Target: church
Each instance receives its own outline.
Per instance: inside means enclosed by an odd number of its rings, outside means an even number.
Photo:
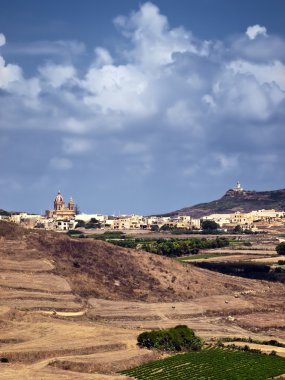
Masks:
[[[47,218],[61,219],[68,220],[74,219],[75,215],[75,204],[72,198],[71,197],[66,208],[65,204],[64,199],[60,191],[59,191],[54,201],[54,209],[52,210],[47,210],[46,213]]]

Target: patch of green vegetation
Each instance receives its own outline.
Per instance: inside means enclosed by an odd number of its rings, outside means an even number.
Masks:
[[[181,257],[176,260],[183,261],[185,261],[201,259],[206,259],[218,257],[225,257],[233,255],[231,254],[208,254],[204,253],[206,254],[198,254],[185,257]]]
[[[83,232],[79,230],[69,230],[67,233],[67,235],[72,236],[80,235],[84,233]]]
[[[276,250],[279,255],[285,255],[285,242],[283,242],[279,243],[276,247]]]
[[[237,262],[210,262],[205,261],[201,262],[194,262],[191,264],[202,268],[219,272],[225,274],[254,279],[285,283],[285,272],[282,267],[273,268],[272,269],[270,265],[261,263],[241,261]]]
[[[208,239],[204,237],[195,237],[179,239],[181,238],[167,238],[169,239],[161,238],[136,238],[127,235],[119,231],[108,231],[102,234],[81,234],[77,236],[80,238],[92,238],[96,240],[103,240],[118,246],[126,248],[142,249],[143,250],[160,255],[171,257],[179,257],[187,255],[193,255],[198,253],[200,249],[205,249],[220,248],[228,246],[230,244],[228,239],[224,237],[217,237],[214,239]]]
[[[224,247],[229,246],[229,239],[222,237],[217,237],[214,239],[210,239],[193,237],[188,239],[171,239],[167,240],[163,239],[158,239],[157,241],[144,244],[143,243],[141,248],[148,252],[154,253],[159,255],[171,257],[178,257],[190,255],[198,253],[200,249],[205,249],[220,248]]]
[[[123,371],[121,373],[135,378],[141,380],[186,380],[190,379],[201,380],[209,379],[216,380],[263,380],[283,374],[285,371],[285,359],[275,355],[268,355],[259,353],[217,348],[211,348],[198,352],[191,352],[177,355],[164,359],[148,363],[135,368]]]
[[[162,350],[167,351],[200,351],[202,347],[203,343],[201,339],[195,335],[194,331],[185,325],[179,325],[175,327],[167,329],[159,330],[155,330],[148,332],[144,332],[139,335],[137,339],[139,347],[144,347],[149,349],[153,348]]]
[[[277,347],[281,347],[285,348],[285,344],[278,341],[274,339],[270,340],[262,340],[252,339],[251,337],[247,338],[233,337],[225,337],[223,338],[222,338],[218,341],[225,342],[234,342],[234,341],[238,342],[242,342],[253,343],[263,345],[268,345]]]

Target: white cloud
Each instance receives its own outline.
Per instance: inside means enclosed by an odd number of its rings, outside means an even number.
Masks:
[[[243,60],[237,60],[230,63],[227,67],[231,69],[236,73],[248,75],[248,74],[254,76],[261,85],[266,83],[270,84],[274,83],[279,86],[282,91],[285,91],[285,65],[281,62],[276,60],[272,62],[260,64],[253,63]]]
[[[203,55],[207,54],[208,50],[207,40],[201,44],[195,42],[190,32],[181,27],[173,29],[169,29],[168,21],[165,16],[160,14],[159,8],[154,4],[147,2],[140,7],[139,11],[133,13],[128,17],[119,16],[115,20],[115,24],[132,42],[134,47],[131,52],[126,53],[127,56],[138,64],[146,67],[159,66],[173,62],[173,54],[189,52],[196,54]]]
[[[6,43],[6,39],[4,34],[0,33],[0,47],[4,46]]]
[[[219,117],[223,115],[230,115],[237,121],[244,121],[248,118],[248,121],[262,121],[269,117],[271,112],[269,100],[266,91],[258,83],[255,79],[247,75],[237,75],[233,74],[229,71],[224,73],[224,75],[220,77],[219,88],[218,92],[213,93],[213,97],[216,105],[218,105]]]
[[[8,64],[0,57],[0,123],[0,129],[38,130],[58,131],[57,139],[49,165],[50,169],[67,170],[72,168],[80,154],[92,155],[95,140],[97,157],[112,157],[117,166],[124,161],[124,169],[130,174],[144,173],[149,176],[158,162],[164,172],[163,161],[171,166],[175,161],[181,163],[181,173],[190,176],[200,171],[215,173],[228,173],[242,165],[248,169],[239,153],[250,148],[252,152],[259,148],[278,151],[277,155],[282,156],[280,140],[284,141],[285,53],[285,41],[283,37],[267,35],[265,27],[250,27],[247,32],[223,41],[212,41],[200,40],[183,27],[172,28],[156,6],[148,2],[128,16],[121,16],[114,21],[124,39],[125,50],[108,50],[101,46],[94,49],[95,55],[86,55],[83,66],[76,56],[84,51],[84,44],[60,41],[43,44],[39,42],[23,47],[22,54],[48,54],[48,63],[42,64],[29,78],[19,65]],[[182,147],[187,143],[187,150]]]
[[[250,40],[254,40],[258,35],[267,36],[267,29],[263,26],[261,26],[257,24],[255,25],[247,27],[246,34]]]
[[[22,80],[22,71],[20,67],[16,65],[10,64],[6,65],[4,60],[0,55],[0,88],[4,89],[5,90],[9,90],[12,83],[18,81]]]
[[[97,47],[96,49],[95,47],[95,55],[96,57],[95,62],[95,66],[100,67],[104,66],[105,65],[111,65],[113,64],[113,60],[111,56],[111,55],[107,49],[101,47]]]
[[[148,85],[148,78],[137,68],[133,65],[122,65],[118,66],[110,65],[106,65],[100,69],[93,67],[89,70],[84,81],[82,83],[83,87],[92,95],[86,95],[84,98],[85,103],[92,108],[97,107],[104,113],[108,113],[110,111],[122,112],[128,114],[146,115],[153,112],[147,98],[145,95]]]
[[[71,154],[69,155],[77,154],[81,154],[86,153],[91,150],[92,146],[93,145],[91,141],[86,139],[73,137],[68,137],[63,139],[63,150],[65,154]]]
[[[49,167],[52,169],[61,171],[70,170],[73,166],[72,161],[66,158],[58,157],[54,157],[50,160],[49,165]]]
[[[70,65],[63,65],[47,64],[47,65],[39,68],[39,71],[44,80],[54,88],[58,88],[76,78],[76,71],[74,67]]]

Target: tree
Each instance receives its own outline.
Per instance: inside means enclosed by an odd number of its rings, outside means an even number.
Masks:
[[[276,247],[276,250],[279,255],[285,255],[285,242],[283,242],[279,243]]]
[[[75,228],[77,229],[78,228],[84,228],[86,223],[82,220],[77,220],[77,223]]]
[[[242,231],[242,229],[240,225],[236,225],[233,230],[234,233],[241,233]]]
[[[167,351],[200,351],[203,345],[203,341],[199,337],[195,335],[194,331],[189,328],[185,325],[179,325],[175,327],[167,329],[159,330],[155,330],[148,332],[144,332],[139,335],[137,339],[139,347],[145,347],[149,349],[154,348]]]
[[[80,213],[80,209],[78,204],[76,204],[75,207],[75,215],[79,215]]]
[[[165,224],[161,226],[160,229],[162,231],[167,231],[171,230],[172,227],[168,224]]]
[[[85,224],[85,228],[89,229],[94,228],[101,228],[101,225],[99,221],[95,218],[91,218],[89,222]]]
[[[203,231],[214,231],[220,228],[219,224],[214,221],[210,220],[206,220],[202,222],[202,227]]]

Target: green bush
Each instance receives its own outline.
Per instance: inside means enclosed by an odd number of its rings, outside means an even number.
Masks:
[[[67,235],[71,235],[69,236],[74,235],[79,235],[83,233],[82,231],[78,230],[69,230],[67,233]]]
[[[279,243],[276,247],[276,250],[279,255],[285,255],[285,242],[283,242]]]
[[[159,239],[155,241],[146,242],[142,245],[142,249],[146,250],[146,251],[160,255],[171,257],[178,257],[185,256],[198,253],[200,249],[206,249],[219,248],[229,246],[230,243],[228,239],[223,237],[217,237],[214,239],[210,239],[193,237],[185,239],[174,238],[166,240],[167,239]]]
[[[201,339],[195,335],[193,331],[185,325],[180,325],[169,329],[146,332],[143,333],[138,336],[137,340],[140,347],[145,347],[149,349],[154,348],[167,351],[197,351],[201,350],[203,344]]]
[[[207,232],[211,231],[215,231],[219,229],[220,228],[219,224],[214,221],[210,220],[206,220],[204,221],[203,221],[201,226],[203,231],[207,231]]]
[[[75,228],[77,229],[78,228],[84,228],[86,223],[82,220],[77,220],[77,223]]]

